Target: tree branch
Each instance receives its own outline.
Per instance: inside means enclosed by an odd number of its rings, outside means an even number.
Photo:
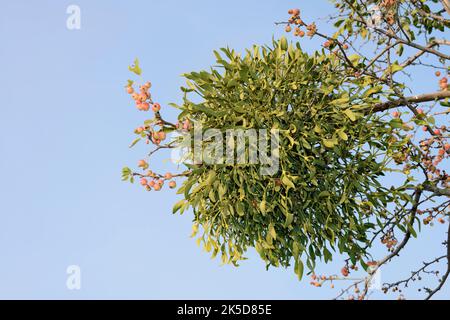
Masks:
[[[407,97],[401,99],[390,101],[385,102],[375,105],[371,112],[380,112],[397,107],[404,106],[410,103],[419,103],[445,99],[450,97],[450,91],[442,91],[438,92]]]
[[[450,15],[450,1],[448,0],[441,0],[441,2],[447,13],[448,14]]]
[[[427,185],[423,185],[424,189],[424,190],[432,192],[436,194],[437,195],[442,196],[446,196],[450,197],[450,189],[442,189],[435,186],[426,184]]]
[[[450,274],[450,222],[449,224],[447,238],[447,268],[446,272],[442,278],[439,285],[432,291],[429,294],[425,299],[425,300],[429,300],[436,293],[442,288],[448,278]]]
[[[399,42],[411,47],[433,54],[437,56],[446,60],[450,60],[450,56],[442,53],[438,51],[431,48],[425,47],[416,43],[404,39],[399,37],[395,34],[373,26],[368,26],[366,21],[365,21],[361,19],[354,19],[357,21],[363,24],[377,32],[389,38],[395,39]]]
[[[426,12],[426,11],[422,9],[422,4],[420,1],[414,0],[412,1],[416,7],[418,11],[422,16],[429,17],[435,20],[437,20],[443,22],[448,22],[449,20],[440,15],[432,13],[433,12]],[[450,12],[446,9],[449,8],[450,10],[449,1],[447,0],[442,0],[442,3],[447,12]]]
[[[377,262],[375,268],[371,270],[367,278],[366,276],[364,289],[361,295],[362,298],[365,298],[368,292],[370,282],[373,276],[380,267],[390,261],[394,257],[399,255],[400,251],[406,246],[411,237],[411,232],[409,228],[408,228],[402,241],[395,249],[395,250],[385,257]],[[420,199],[423,191],[419,188],[415,193],[414,200],[413,204],[410,210],[410,217],[408,223],[412,229],[414,223],[417,212],[418,207],[420,203]]]
[[[402,68],[404,68],[412,64],[413,63],[423,55],[427,52],[423,50],[421,50],[416,53],[416,54],[412,56],[408,59],[402,64],[401,65]],[[439,45],[450,45],[450,42],[446,40],[435,40],[427,45],[427,48],[432,48]]]

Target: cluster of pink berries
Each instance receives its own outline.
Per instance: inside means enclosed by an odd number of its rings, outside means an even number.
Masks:
[[[448,89],[448,78],[444,76],[439,81],[439,86],[442,91],[447,91]],[[436,71],[435,73],[436,77],[440,77],[441,76],[441,72],[440,71]]]
[[[147,82],[139,87],[139,93],[135,91],[135,90],[130,83],[126,88],[127,93],[131,95],[132,99],[135,101],[137,109],[141,111],[148,111],[151,109],[155,113],[159,113],[161,107],[159,103],[153,103],[151,97],[149,90],[151,87],[151,82]],[[146,142],[147,144],[151,142],[157,145],[159,145],[162,141],[166,139],[166,134],[162,128],[158,131],[153,130],[152,126],[146,125],[145,126],[141,126],[135,129],[135,133],[138,134],[146,133],[148,138]],[[160,120],[155,123],[162,126],[163,121]]]
[[[156,191],[160,191],[164,185],[165,181],[169,181],[168,184],[169,188],[173,189],[177,186],[175,180],[171,180],[175,177],[170,173],[166,173],[163,177],[156,174],[149,169],[145,175],[141,175],[140,184],[145,187],[147,191],[155,190]],[[138,167],[142,168],[143,170],[147,170],[149,166],[145,160],[140,160],[138,163]]]
[[[338,278],[336,277],[338,276],[329,276],[312,274],[310,284],[316,287],[322,287],[323,284],[327,281],[332,281]],[[334,288],[334,284],[332,282],[331,284],[331,288]]]
[[[340,271],[341,275],[345,278],[341,278],[336,275],[331,276],[321,275],[312,274],[310,284],[316,287],[322,287],[327,281],[331,282],[330,286],[333,290],[334,286],[333,281],[338,280],[346,280],[349,275],[351,271],[349,270],[358,271],[358,267],[355,265],[348,266],[347,263]],[[363,300],[365,296],[361,291],[357,283],[353,287],[354,294],[350,294],[347,299],[350,300],[356,300],[354,299]],[[379,265],[377,261],[369,261],[365,264],[370,267]],[[350,289],[350,288],[345,291]]]
[[[314,286],[318,287],[322,286],[323,283],[327,281],[331,281],[339,279],[337,275],[329,276],[312,274],[311,276],[311,280],[310,284]],[[355,265],[350,266],[346,265],[340,271],[343,277],[348,277],[350,273],[350,270],[357,271],[358,271],[358,267]],[[367,262],[368,266],[375,265],[378,263],[374,261]],[[333,285],[332,288],[334,287]]]
[[[448,81],[447,77],[444,77],[440,79],[439,84],[441,90],[443,91],[447,91],[448,87]]]
[[[423,224],[425,225],[432,224],[432,223],[437,217],[437,221],[441,224],[445,224],[446,221],[445,221],[444,217],[440,216],[438,218],[438,215],[442,215],[443,213],[444,212],[440,212],[436,209],[429,209],[425,210],[417,210],[417,213],[420,215],[428,215],[428,216],[422,219]]]
[[[450,157],[450,143],[448,143],[448,134],[450,131],[447,126],[443,126],[431,128],[432,137],[424,139],[419,142],[419,146],[421,153],[421,166],[426,172],[428,180],[447,189],[450,185],[450,175],[438,167],[443,161],[443,160]],[[424,210],[417,210],[418,215],[427,215],[422,219],[423,225],[432,225],[435,220],[442,224],[447,223],[445,218],[449,213],[444,209],[437,207]],[[398,243],[393,234],[386,234],[381,239],[382,243],[386,245],[391,252]],[[409,153],[405,151],[395,155],[394,159],[397,164],[401,164],[409,160]],[[427,116],[423,109],[418,108],[414,117],[418,119],[423,119]],[[403,169],[404,172],[408,172],[412,168],[412,164],[406,163]],[[397,111],[393,111],[391,115],[395,118],[400,118],[401,114]],[[425,132],[429,132],[430,126],[423,126],[422,129]],[[442,74],[438,71],[434,74],[439,77]]]
[[[381,243],[385,245],[389,251],[393,250],[396,245],[398,244],[398,240],[397,240],[392,232],[388,232],[390,233],[387,233],[381,237]]]
[[[161,106],[157,103],[153,103],[151,99],[151,95],[149,91],[151,87],[151,83],[150,82],[146,82],[145,84],[140,86],[139,89],[139,93],[135,91],[135,90],[132,85],[128,85],[126,88],[127,93],[131,95],[132,99],[135,101],[137,109],[141,111],[149,111],[150,109],[150,105],[153,112],[158,112],[161,108]]]
[[[141,139],[145,139],[146,144],[152,143],[158,146],[152,153],[162,148],[170,148],[170,144],[166,145],[160,145],[166,138],[166,132],[169,132],[176,128],[182,130],[190,130],[191,126],[190,121],[186,120],[179,124],[175,125],[162,119],[160,114],[161,106],[159,103],[154,103],[150,92],[151,82],[147,82],[138,86],[140,90],[136,91],[133,81],[129,80],[125,90],[135,102],[137,109],[141,111],[148,111],[151,109],[154,113],[154,118],[144,122],[144,125],[137,127],[133,132],[140,136],[130,145],[133,146]],[[163,175],[156,173],[149,169],[149,165],[147,161],[143,160],[138,160],[138,166],[144,173],[136,173],[127,168],[133,178],[136,176],[140,178],[140,184],[148,191],[154,190],[159,192],[166,183],[172,189],[177,187],[176,181],[172,179],[185,175],[185,173],[173,175],[169,172]],[[139,67],[137,59],[136,60],[134,66],[129,68],[134,73],[140,75],[142,71]]]
[[[450,144],[445,142],[445,140],[439,135],[424,140],[420,142],[420,148],[422,152],[422,164],[428,173],[428,179],[433,181],[440,182],[444,188],[447,188],[449,183],[450,183],[450,179],[448,175],[445,171],[441,171],[438,167],[444,159],[449,157],[450,148]]]
[[[431,128],[432,136],[426,139],[420,141],[419,146],[422,153],[422,164],[428,175],[428,179],[431,181],[440,182],[443,187],[447,188],[450,181],[446,173],[441,171],[438,167],[444,159],[448,158],[450,153],[450,143],[448,143],[448,134],[450,131],[448,127],[444,125],[440,125],[442,126]],[[407,161],[409,157],[409,153],[405,151],[406,152],[401,152],[395,155],[394,159],[398,165]],[[417,119],[421,120],[425,118],[426,114],[422,108],[416,109],[417,113],[412,120]],[[395,118],[400,118],[401,114],[397,111],[393,111],[391,115]],[[411,164],[406,164],[404,168],[404,172],[409,171],[411,167]],[[429,132],[430,128],[429,126],[422,126],[422,130],[425,132]],[[412,125],[404,124],[404,127],[408,129],[413,129]]]
[[[155,131],[151,126],[147,125],[143,126],[136,128],[134,132],[137,134],[141,134],[144,133],[147,137],[146,143],[148,144],[151,142],[156,145],[159,145],[162,141],[166,139],[166,134],[162,129],[158,131]]]
[[[305,35],[312,37],[316,33],[317,29],[315,23],[309,24],[311,25],[306,25],[303,21],[300,16],[300,10],[298,9],[290,9],[288,12],[289,15],[291,15],[287,23],[288,23],[285,29],[288,33],[292,31],[292,29],[291,25],[295,26],[294,32],[294,36],[304,37]],[[303,26],[307,26],[306,27],[307,32],[305,33],[305,31],[301,30],[302,25]]]

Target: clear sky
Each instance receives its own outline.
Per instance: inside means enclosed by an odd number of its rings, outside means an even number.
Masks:
[[[179,198],[173,192],[147,193],[139,187],[121,181],[121,168],[126,165],[133,166],[144,154],[145,148],[128,149],[135,128],[145,119],[143,113],[137,112],[123,87],[130,75],[127,68],[136,56],[140,58],[145,78],[153,82],[153,97],[165,107],[168,102],[180,102],[181,94],[179,88],[184,82],[180,75],[185,72],[203,69],[214,63],[213,49],[228,45],[239,50],[254,44],[266,44],[283,34],[282,27],[275,27],[274,22],[285,19],[287,8],[300,7],[305,18],[322,17],[333,8],[326,0],[308,1],[210,1],[206,0],[124,1],[115,0],[65,1],[44,0],[38,1],[0,0],[0,298],[55,298],[59,299],[104,298],[146,299],[175,298],[193,299],[198,298],[297,299],[333,298],[339,291],[325,288],[317,289],[308,284],[309,279],[299,282],[292,270],[276,269],[265,270],[264,264],[252,250],[239,268],[223,266],[198,247],[190,237],[192,216],[190,212],[180,217],[171,214],[172,205]],[[444,226],[434,226],[422,235],[396,264],[382,271],[383,280],[407,276],[411,267],[421,265],[422,258],[431,258],[443,252]],[[66,9],[71,3],[81,7],[81,30],[66,29]],[[70,264],[81,267],[81,290],[68,290],[66,269]],[[319,268],[318,272],[337,272],[342,266],[342,260],[338,256],[333,264]],[[311,51],[318,47],[318,42],[304,39],[304,47]],[[160,158],[152,166],[163,171],[167,164]],[[430,83],[415,81],[413,85],[426,91]],[[448,287],[435,297],[450,298]],[[319,21],[319,29],[328,30],[324,21]],[[417,79],[431,78],[426,73],[417,75]],[[175,119],[175,111],[167,110],[169,118]],[[408,297],[420,297],[414,291]],[[383,296],[375,290],[374,297]]]

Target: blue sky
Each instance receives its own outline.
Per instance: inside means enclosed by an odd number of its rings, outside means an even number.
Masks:
[[[180,217],[171,214],[172,205],[179,198],[173,192],[147,193],[140,188],[120,181],[121,167],[135,164],[144,154],[145,148],[128,149],[135,128],[146,118],[137,111],[122,87],[130,75],[126,67],[138,56],[146,78],[153,82],[153,97],[163,105],[164,113],[174,120],[176,112],[165,107],[168,102],[180,102],[179,87],[185,83],[180,75],[185,72],[207,68],[214,63],[213,50],[226,45],[241,50],[254,44],[265,44],[285,33],[273,22],[285,19],[287,8],[301,7],[304,17],[322,17],[333,8],[327,1],[178,1],[49,1],[1,0],[0,5],[0,164],[1,171],[0,190],[0,298],[43,298],[71,299],[114,298],[136,299],[190,298],[305,299],[332,298],[338,290],[312,288],[307,278],[299,283],[292,270],[276,269],[265,270],[263,263],[252,250],[239,268],[220,266],[219,260],[212,260],[190,238],[192,216],[188,213]],[[434,226],[422,235],[396,264],[382,271],[385,279],[408,275],[410,268],[421,264],[422,260],[441,253],[445,226]],[[67,290],[66,285],[66,267],[79,264],[82,274],[82,290]],[[76,3],[81,9],[81,30],[66,29],[66,7]],[[335,272],[343,266],[338,256],[331,265],[319,268],[318,272]],[[311,51],[318,47],[318,42],[304,39],[304,47]],[[165,172],[164,157],[152,166]],[[416,88],[428,90],[430,83],[413,82]],[[448,298],[450,291],[448,287],[435,297]],[[418,73],[418,80],[430,76]],[[326,31],[325,21],[318,24]],[[408,297],[420,297],[413,291]],[[377,291],[373,297],[382,297]]]

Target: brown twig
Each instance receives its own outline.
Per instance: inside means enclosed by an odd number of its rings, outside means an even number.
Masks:
[[[432,101],[441,100],[448,98],[450,98],[450,91],[439,91],[439,92],[417,95],[403,98],[396,100],[389,101],[378,104],[374,106],[371,112],[380,112],[388,110],[397,107],[405,106],[409,103],[419,103]]]

